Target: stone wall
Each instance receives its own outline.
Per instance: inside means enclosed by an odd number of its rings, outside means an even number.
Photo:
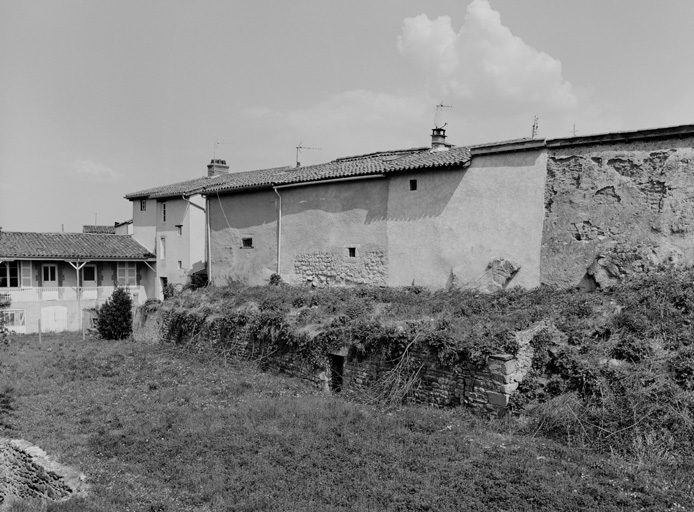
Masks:
[[[516,338],[521,349],[515,358],[507,354],[499,354],[488,357],[487,365],[480,367],[468,362],[452,368],[443,368],[424,346],[414,346],[410,351],[413,367],[418,370],[418,383],[412,390],[410,397],[413,402],[442,407],[465,405],[487,413],[500,415],[505,413],[511,396],[529,369],[532,352],[529,341],[547,325],[541,322],[525,331],[516,333]],[[231,360],[248,360],[258,362],[262,368],[276,370],[303,379],[319,387],[327,387],[330,382],[334,383],[330,361],[326,360],[323,368],[318,368],[295,352],[270,352],[262,341],[255,340],[246,329],[223,333],[216,331],[214,317],[207,320],[211,328],[206,332],[210,337],[210,343]],[[373,394],[374,389],[393,366],[393,362],[384,360],[382,356],[375,354],[363,359],[348,357],[346,348],[335,354],[343,358],[341,390],[362,392]],[[134,339],[141,342],[160,343],[187,343],[182,339],[169,339],[164,336],[168,319],[167,312],[158,311],[144,317],[138,316],[134,324]]]
[[[49,459],[43,450],[23,440],[12,440],[0,438],[0,510],[8,510],[12,501],[20,500],[46,500],[58,501],[68,499],[76,495],[86,492],[88,487],[84,482],[85,478],[83,474]]]
[[[607,286],[626,276],[653,268],[661,264],[694,264],[694,181],[694,137],[649,141],[549,147],[545,196],[545,218],[542,243],[541,282],[572,287],[580,283],[587,287]]]
[[[298,255],[294,261],[294,272],[300,283],[306,283],[319,287],[330,285],[351,285],[358,284],[385,285],[387,280],[387,259],[385,253],[379,250],[367,251],[360,253],[355,251],[355,256],[351,257],[347,254],[337,254],[329,252],[321,252]]]

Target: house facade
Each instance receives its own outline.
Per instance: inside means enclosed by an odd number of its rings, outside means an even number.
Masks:
[[[81,329],[84,321],[84,310],[100,306],[109,298],[117,285],[127,287],[137,305],[143,303],[154,293],[154,274],[151,266],[155,256],[129,236],[86,233],[33,233],[0,231],[0,294],[7,295],[11,300],[10,308],[3,310],[9,329],[22,333],[57,331],[76,331]]]
[[[134,238],[156,256],[156,263],[154,267],[156,274],[154,294],[158,298],[163,298],[166,287],[170,285],[180,287],[186,284],[194,273],[206,273],[208,248],[207,208],[205,198],[200,192],[203,187],[218,178],[227,174],[229,168],[224,160],[214,159],[207,167],[207,176],[195,179],[140,191],[127,194],[125,198],[132,202],[133,216],[130,229]]]
[[[366,285],[393,286],[420,285],[436,289],[452,286],[492,289],[509,285],[530,288],[543,284],[591,288],[608,285],[628,275],[666,264],[694,264],[694,155],[694,125],[553,139],[524,139],[465,147],[446,145],[444,129],[433,129],[431,146],[341,158],[323,164],[301,167],[282,167],[245,172],[211,172],[203,178],[128,195],[134,203],[133,235],[157,255],[157,273],[171,282],[182,282],[191,270],[184,263],[194,244],[201,253],[211,282],[218,285],[235,282],[264,285],[275,272],[289,283],[316,286]],[[164,219],[164,211],[184,220],[193,197],[198,198],[198,241],[177,245],[169,240],[178,235]],[[181,262],[187,271],[174,274]]]

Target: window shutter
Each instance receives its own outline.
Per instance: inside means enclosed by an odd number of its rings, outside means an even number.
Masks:
[[[125,285],[127,284],[126,279],[126,263],[124,262],[118,262],[117,265],[117,281],[119,285]]]
[[[136,263],[130,261],[127,265],[127,284],[130,285],[136,285]]]
[[[21,287],[32,287],[32,270],[30,261],[21,261]]]

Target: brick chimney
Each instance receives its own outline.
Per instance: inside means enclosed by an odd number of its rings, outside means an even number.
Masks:
[[[229,173],[229,166],[227,165],[225,160],[219,159],[214,159],[207,165],[208,173],[208,177],[216,176]]]
[[[447,150],[451,146],[445,142],[446,136],[444,127],[439,128],[437,127],[432,129],[431,140],[432,138],[432,150],[443,151]]]

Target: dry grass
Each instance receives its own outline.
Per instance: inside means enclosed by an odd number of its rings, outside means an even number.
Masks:
[[[161,347],[127,342],[81,341],[77,335],[44,336],[42,346],[34,336],[16,337],[10,348],[0,348],[0,389],[12,389],[13,409],[3,435],[28,439],[62,462],[85,472],[94,489],[90,498],[47,506],[38,504],[14,505],[11,510],[87,511],[416,510],[459,511],[578,510],[632,511],[692,510],[691,474],[682,473],[664,478],[645,472],[628,475],[616,463],[585,450],[569,448],[538,437],[518,435],[514,422],[489,422],[470,416],[462,409],[450,410],[410,407],[383,413],[375,408],[320,394],[299,381],[258,372],[251,366],[225,366],[222,362]]]

